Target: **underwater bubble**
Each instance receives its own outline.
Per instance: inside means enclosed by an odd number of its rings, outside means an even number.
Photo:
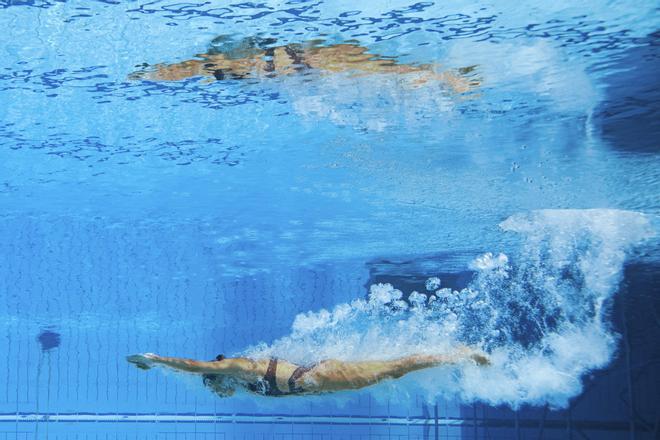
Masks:
[[[496,269],[505,268],[508,262],[508,257],[504,254],[501,253],[496,256],[495,257],[493,253],[489,252],[478,257],[471,263],[470,268],[474,270],[492,270]]]
[[[448,298],[448,297],[452,296],[453,292],[452,289],[448,288],[443,288],[436,291],[435,294],[438,298]]]
[[[441,282],[440,278],[436,277],[431,277],[426,280],[425,286],[427,291],[434,291],[441,287]]]
[[[416,291],[414,291],[409,295],[408,299],[411,304],[415,306],[420,307],[424,305],[426,303],[427,297],[425,294],[420,293]]]
[[[371,303],[378,304],[384,304],[392,302],[400,299],[403,295],[401,291],[394,288],[390,283],[384,284],[380,284],[372,285],[370,289],[369,299]]]

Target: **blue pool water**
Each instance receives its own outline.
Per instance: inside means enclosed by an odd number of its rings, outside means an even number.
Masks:
[[[660,431],[660,310],[658,217],[660,213],[659,10],[653,1],[465,2],[274,0],[255,2],[0,0],[0,256],[0,378],[0,439],[221,439],[658,438]],[[145,352],[207,360],[219,354],[285,358],[303,365],[325,359],[362,360],[447,351],[461,343],[481,347],[492,356],[490,368],[467,364],[429,369],[359,391],[275,399],[241,393],[222,400],[203,387],[200,379],[160,369],[144,372],[126,363],[126,355]],[[367,49],[372,59],[343,72],[330,66],[338,60],[325,58],[321,67],[245,78],[186,75],[167,82],[156,73],[168,65],[190,65],[220,42],[221,35],[229,46],[256,36],[275,46],[316,43],[324,48],[351,45]],[[366,67],[385,60],[438,75],[424,81],[412,73],[385,73]]]

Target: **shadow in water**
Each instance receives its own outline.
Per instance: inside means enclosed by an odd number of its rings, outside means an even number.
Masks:
[[[37,339],[40,344],[42,352],[47,352],[55,348],[59,347],[61,341],[61,337],[59,333],[47,329],[43,329],[37,338]]]
[[[660,150],[658,139],[660,139],[660,72],[660,32],[656,32],[640,42],[639,46],[630,49],[614,64],[608,66],[608,70],[616,72],[606,78],[605,98],[595,112],[594,121],[595,125],[600,131],[603,138],[614,148],[632,152],[656,152]]]

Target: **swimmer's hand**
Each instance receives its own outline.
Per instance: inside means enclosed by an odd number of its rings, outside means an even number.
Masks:
[[[152,353],[147,353],[143,354],[139,354],[127,356],[127,362],[135,364],[139,368],[144,370],[148,370],[153,367],[154,363],[158,356]]]

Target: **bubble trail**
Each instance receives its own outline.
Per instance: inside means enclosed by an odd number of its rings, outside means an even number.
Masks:
[[[348,360],[387,359],[419,353],[436,353],[449,351],[459,345],[469,345],[481,348],[490,354],[492,365],[484,368],[470,363],[440,367],[412,374],[399,381],[391,381],[376,388],[394,390],[401,395],[421,391],[430,401],[439,394],[466,402],[479,400],[493,405],[504,404],[516,408],[523,404],[548,405],[555,408],[567,407],[569,399],[581,393],[583,378],[589,371],[605,367],[614,357],[618,337],[608,321],[608,304],[621,282],[626,256],[633,246],[655,235],[647,217],[640,213],[618,210],[593,209],[589,210],[545,210],[512,216],[499,225],[503,231],[521,234],[521,246],[513,255],[486,253],[474,259],[469,268],[475,272],[468,286],[461,290],[442,288],[433,292],[413,292],[405,302],[403,293],[390,284],[372,284],[368,298],[337,305],[332,311],[324,310],[299,314],[294,320],[291,333],[270,345],[261,344],[248,348],[242,355],[257,357],[276,356],[304,364],[330,358]],[[428,284],[439,285],[435,279]]]

